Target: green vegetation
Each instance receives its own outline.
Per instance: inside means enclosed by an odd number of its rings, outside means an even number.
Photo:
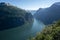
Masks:
[[[32,40],[60,40],[60,21],[58,21],[52,24],[47,26],[42,32],[37,34],[36,37],[29,39]]]

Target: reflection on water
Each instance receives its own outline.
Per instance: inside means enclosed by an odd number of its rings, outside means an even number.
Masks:
[[[34,34],[41,31],[41,29],[42,31],[45,26],[42,22],[38,21],[37,21],[35,18],[34,21],[33,25],[31,29],[31,32]]]
[[[34,22],[31,29],[29,31],[26,37],[28,37],[26,39],[32,36],[33,36],[37,35],[35,34],[42,31],[45,26],[42,22],[38,21],[35,19],[34,18]]]
[[[35,22],[31,25],[24,25],[26,26],[19,28],[21,27],[16,28],[3,31],[0,31],[0,40],[24,40],[31,36],[31,35],[34,36],[35,36],[36,33],[41,31],[44,27],[44,24],[42,22],[38,22],[35,18],[34,21]]]

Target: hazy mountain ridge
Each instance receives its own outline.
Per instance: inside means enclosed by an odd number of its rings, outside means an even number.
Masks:
[[[58,3],[54,3],[51,7],[43,9],[38,9],[41,11],[37,11],[34,15],[36,18],[37,19],[43,22],[45,23],[43,24],[50,24],[54,21],[60,20],[60,5],[57,4],[60,4],[60,2],[56,2]]]
[[[27,10],[27,12],[30,12],[33,16],[35,14],[37,10]]]

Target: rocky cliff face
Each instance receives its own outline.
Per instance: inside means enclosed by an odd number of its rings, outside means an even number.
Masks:
[[[31,23],[33,20],[33,15],[32,17],[31,13],[29,13],[24,10],[20,8],[18,8],[9,4],[10,3],[6,3],[2,2],[1,4],[0,2],[0,30],[3,30],[12,28],[24,25],[24,24]]]
[[[41,11],[37,11],[34,15],[37,19],[41,21],[45,24],[48,25],[46,24],[50,24],[54,22],[55,21],[60,20],[60,2],[56,2],[58,3],[54,3],[51,7],[43,9],[44,8],[40,9],[39,10]]]

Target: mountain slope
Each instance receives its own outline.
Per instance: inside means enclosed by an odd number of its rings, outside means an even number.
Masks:
[[[60,20],[60,4],[59,6],[60,2],[56,2],[58,3],[54,3],[51,7],[47,8],[42,9],[44,8],[40,9],[39,8],[39,12],[38,10],[34,15],[36,18],[37,19],[41,21],[45,24],[48,25],[46,24],[50,24],[54,22],[55,21]]]
[[[2,2],[1,4],[0,2],[0,30],[3,30],[12,28],[24,25],[24,24],[31,23],[33,20],[33,15],[32,17],[31,13],[27,12],[24,10],[20,8],[18,8],[9,4],[10,3],[6,3]]]

